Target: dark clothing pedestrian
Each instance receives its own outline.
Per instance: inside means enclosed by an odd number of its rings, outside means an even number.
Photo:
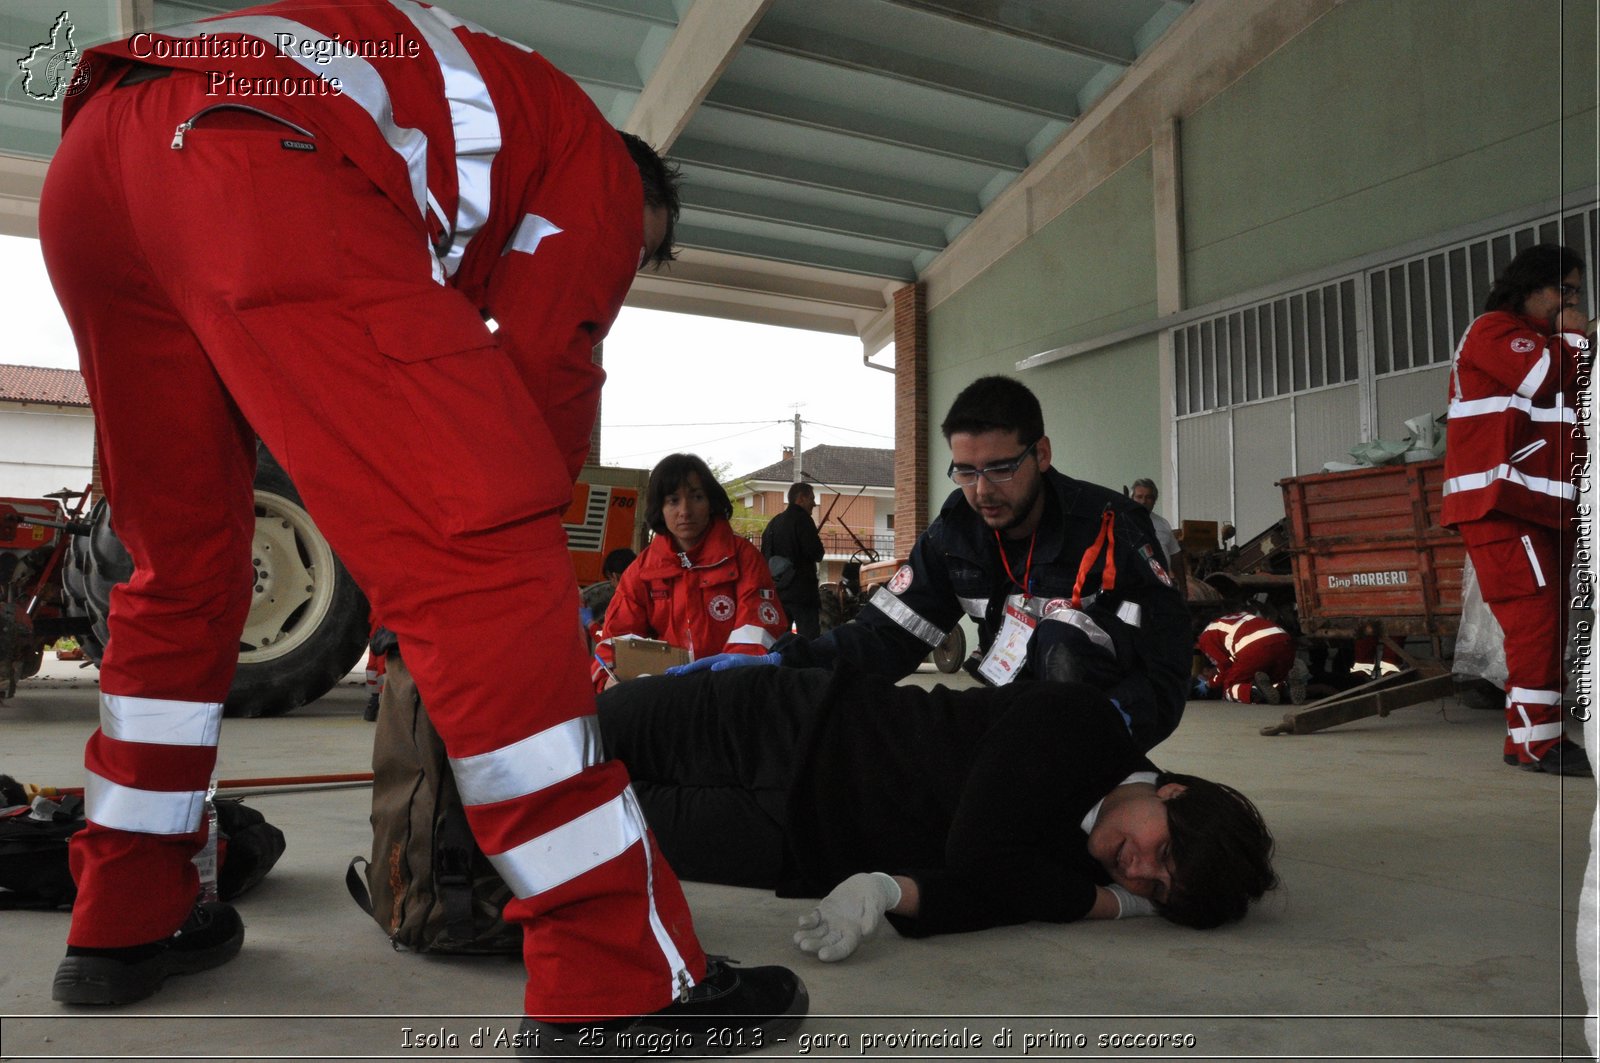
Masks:
[[[964,690],[911,688],[843,666],[834,670],[751,668],[634,680],[609,690],[597,699],[602,739],[609,754],[626,763],[648,822],[673,868],[684,878],[777,890],[778,896],[821,896],[855,872],[884,871],[916,880],[921,898],[917,917],[888,916],[902,934],[920,936],[1032,921],[1069,922],[1085,917],[1109,875],[1089,855],[1083,821],[1100,800],[1135,772],[1155,772],[1106,698],[1087,687],[1043,682]]]
[[[1091,639],[1105,657],[1085,679],[1115,701],[1129,717],[1138,747],[1149,750],[1177,727],[1187,695],[1192,648],[1191,621],[1173,584],[1147,512],[1120,494],[1091,483],[1072,479],[1052,470],[1044,472],[1044,512],[1036,534],[1027,540],[1004,540],[986,526],[959,489],[950,494],[937,518],[918,540],[906,565],[863,607],[855,620],[809,642],[791,638],[778,643],[786,666],[831,667],[840,661],[895,680],[909,674],[965,613],[979,625],[979,655],[989,653],[1011,606],[1039,621],[1027,645],[1025,677],[1043,679],[1048,648],[1066,636]],[[1071,610],[1076,626],[1041,618],[1070,604],[1077,597],[1082,610]]]
[[[801,636],[809,639],[820,637],[820,599],[817,564],[823,559],[825,552],[818,530],[807,508],[791,501],[787,508],[771,520],[762,534],[762,552],[767,558],[780,557],[787,559],[793,567],[790,575],[784,580],[776,580],[779,597]]]

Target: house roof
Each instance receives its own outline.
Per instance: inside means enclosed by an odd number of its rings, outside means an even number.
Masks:
[[[849,447],[824,444],[802,450],[802,480],[834,488],[853,487],[894,487],[894,449]],[[784,459],[741,476],[740,480],[791,483],[792,460]]]
[[[76,370],[5,364],[0,364],[0,401],[41,403],[88,408],[89,399],[85,383],[81,374]]]

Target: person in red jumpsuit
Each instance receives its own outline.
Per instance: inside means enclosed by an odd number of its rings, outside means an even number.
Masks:
[[[601,1018],[647,1031],[797,1023],[806,1006],[804,986],[785,970],[707,964],[680,888],[644,823],[623,767],[599,749],[575,581],[560,518],[589,445],[603,374],[591,359],[640,267],[672,257],[676,177],[644,142],[619,136],[576,84],[529,49],[413,0],[297,0],[143,33],[87,51],[39,207],[44,258],[75,337],[95,414],[106,495],[136,571],[113,595],[98,728],[86,747],[88,823],[70,851],[79,894],[53,995],[67,1004],[121,1004],[154,993],[168,975],[214,967],[238,952],[244,928],[227,905],[195,905],[203,805],[250,594],[254,445],[258,435],[291,476],[318,525],[398,639],[447,749],[476,839],[516,895],[505,915],[525,928],[525,1040],[559,1052],[552,1023]],[[489,673],[476,666],[487,643],[519,646]]]
[[[764,655],[790,626],[774,586],[767,561],[755,545],[735,534],[729,522],[733,504],[704,461],[693,454],[672,454],[654,467],[646,488],[646,522],[655,535],[643,554],[625,570],[607,611],[591,674],[599,691],[611,684],[615,640],[628,636],[656,639],[689,650],[693,658],[725,653]]]
[[[1576,414],[1578,372],[1591,356],[1594,326],[1576,306],[1583,276],[1583,260],[1570,248],[1549,244],[1532,246],[1515,257],[1490,287],[1483,314],[1472,322],[1457,347],[1452,365],[1442,522],[1459,530],[1488,604],[1505,633],[1507,732],[1503,748],[1504,762],[1531,771],[1565,775],[1593,775],[1585,750],[1565,737],[1561,703],[1567,603],[1566,588],[1578,511],[1577,467],[1585,451],[1584,429]]]
[[[1260,616],[1245,612],[1220,617],[1203,629],[1197,641],[1197,648],[1212,664],[1209,674],[1196,682],[1196,693],[1203,697],[1219,692],[1223,700],[1241,703],[1282,703],[1286,696],[1297,703],[1304,698],[1305,669],[1297,667],[1295,640],[1288,632]]]

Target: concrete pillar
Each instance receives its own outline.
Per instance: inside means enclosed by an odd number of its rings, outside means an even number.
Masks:
[[[1178,118],[1168,118],[1154,132],[1152,140],[1153,196],[1157,308],[1158,315],[1173,314],[1184,308],[1184,275],[1180,133]],[[1175,528],[1180,526],[1181,491],[1178,481],[1175,401],[1174,349],[1171,332],[1164,330],[1158,334],[1158,388],[1161,467],[1156,475],[1160,490],[1159,508]]]

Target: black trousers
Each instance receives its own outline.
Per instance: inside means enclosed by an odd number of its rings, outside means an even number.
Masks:
[[[627,766],[636,796],[668,862],[681,879],[774,889],[783,863],[787,805],[802,742],[827,690],[830,673],[757,666],[719,673],[714,684],[708,671],[683,677],[644,677],[619,684],[597,697],[597,709],[605,752]]]

